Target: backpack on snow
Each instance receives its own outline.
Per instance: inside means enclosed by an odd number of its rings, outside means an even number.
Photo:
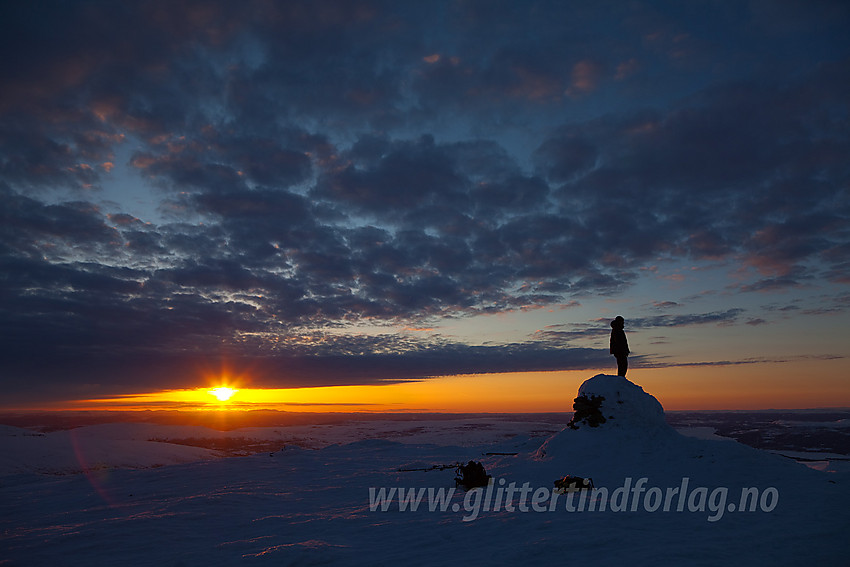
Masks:
[[[487,486],[491,477],[486,472],[485,468],[480,462],[474,461],[470,461],[465,465],[462,464],[458,466],[457,471],[456,486],[462,486],[467,490],[477,487],[483,487]]]

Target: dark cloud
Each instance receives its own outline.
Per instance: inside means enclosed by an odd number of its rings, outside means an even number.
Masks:
[[[217,365],[222,360],[231,375],[245,377],[251,387],[294,387],[356,384],[383,384],[445,375],[597,368],[607,362],[608,355],[598,349],[575,348],[565,349],[530,343],[521,343],[496,346],[475,346],[445,342],[408,344],[384,337],[338,340],[321,336],[319,348],[307,343],[262,350],[247,348],[218,350],[197,348],[189,352],[180,352],[174,344],[170,350],[163,345],[149,345],[150,349],[111,352],[101,335],[80,336],[78,348],[83,349],[93,341],[100,341],[105,350],[95,353],[79,352],[54,355],[44,360],[19,357],[9,360],[7,366],[12,377],[7,384],[10,401],[24,395],[27,382],[36,378],[42,385],[42,400],[95,394],[101,396],[131,391],[173,388],[176,372],[188,376],[180,383],[188,387],[205,385],[204,377],[222,371]],[[209,333],[193,338],[210,340]],[[222,326],[233,322],[221,321]]]
[[[335,172],[319,182],[317,196],[341,202],[363,212],[379,213],[404,212],[431,204],[438,204],[462,211],[468,207],[463,190],[464,180],[456,171],[455,158],[445,147],[436,146],[432,137],[426,136],[412,143],[401,142],[384,154],[374,168],[361,169],[351,164]]]
[[[695,325],[710,324],[724,325],[736,322],[745,311],[740,308],[731,308],[723,311],[695,314],[673,315],[662,315],[647,317],[631,317],[627,320],[627,324],[630,328],[641,329],[645,329],[661,327],[679,327]]]
[[[740,291],[745,292],[765,292],[786,290],[790,287],[797,287],[801,285],[799,278],[789,275],[786,276],[763,278],[749,284],[743,285],[739,287]],[[803,275],[801,270],[796,270],[798,275]]]
[[[756,357],[737,360],[723,360],[713,361],[672,363],[664,361],[644,363],[643,366],[649,368],[672,367],[698,367],[751,365],[768,363],[775,364],[780,364],[804,361],[825,360],[839,360],[846,357],[836,355],[803,355],[799,356],[779,357],[774,358]]]
[[[672,301],[660,301],[653,303],[653,308],[658,309],[656,310],[661,310],[679,307],[680,305],[679,303]]]
[[[117,254],[121,239],[118,231],[108,225],[96,206],[86,202],[76,201],[54,204],[50,204],[15,193],[7,186],[0,186],[0,198],[2,198],[0,235],[4,251],[13,256],[53,258],[57,262],[76,255],[109,257]]]
[[[647,112],[612,117],[566,126],[541,146],[536,155],[539,171],[559,187],[557,195],[566,209],[579,211],[597,230],[600,243],[623,258],[640,261],[661,253],[685,254],[698,260],[737,256],[756,269],[780,275],[806,271],[841,243],[850,214],[845,187],[850,171],[838,156],[850,154],[850,146],[838,100],[845,93],[848,75],[846,67],[818,71],[789,86],[735,84],[704,91],[667,113]]]
[[[656,315],[648,317],[626,317],[627,328],[637,332],[651,329],[664,328],[675,328],[710,324],[719,325],[726,325],[738,323],[747,311],[741,308],[733,308],[722,311],[703,313],[692,313],[677,315]],[[575,323],[552,326],[537,331],[533,334],[533,338],[542,344],[546,344],[552,347],[562,346],[566,347],[578,341],[589,340],[593,343],[604,346],[610,333],[610,319],[597,319],[586,323]],[[756,325],[766,323],[762,318],[751,318],[745,322],[750,325]],[[652,337],[653,344],[666,344],[666,337]],[[650,358],[644,357],[644,362]]]
[[[848,14],[838,3],[785,4],[774,14],[757,3],[724,7],[643,2],[578,6],[559,3],[442,2],[419,5],[367,0],[317,2],[127,2],[5,3],[0,9],[0,241],[2,342],[9,375],[21,387],[49,375],[57,387],[127,390],[144,383],[162,387],[221,353],[255,370],[265,384],[369,383],[450,373],[590,367],[604,362],[572,342],[600,337],[605,329],[546,329],[528,343],[481,347],[459,343],[320,340],[283,348],[288,338],[358,324],[396,324],[551,306],[622,293],[658,262],[714,262],[751,270],[728,293],[798,289],[819,282],[847,283],[850,263],[850,148],[846,102],[850,97],[850,45],[839,22]],[[734,308],[697,314],[631,317],[633,328],[763,322]],[[159,208],[147,217],[130,206],[133,175],[149,184]],[[110,208],[102,203],[106,185],[127,194]],[[675,301],[659,301],[655,310],[681,308]]]

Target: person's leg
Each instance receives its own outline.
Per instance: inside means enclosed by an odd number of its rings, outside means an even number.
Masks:
[[[616,357],[618,365],[618,376],[625,377],[628,367],[628,357],[624,355],[625,356],[618,356]]]

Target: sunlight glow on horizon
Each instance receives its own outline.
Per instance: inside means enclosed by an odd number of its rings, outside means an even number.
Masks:
[[[384,384],[287,388],[236,388],[246,382],[226,380],[213,387],[161,391],[97,399],[81,400],[63,405],[63,409],[92,410],[222,410],[229,411],[266,409],[292,412],[435,413],[535,413],[572,411],[572,403],[582,382],[599,373],[613,374],[612,368],[594,370],[458,375]],[[667,411],[798,409],[850,406],[850,399],[840,371],[841,360],[797,363],[732,366],[637,368],[629,369],[628,378],[656,397]],[[811,387],[817,380],[819,388],[801,387],[803,381]]]
[[[223,386],[161,391],[98,399],[79,400],[73,409],[104,409],[127,410],[163,409],[198,410],[242,410],[273,409],[294,412],[333,412],[402,413],[423,412],[456,413],[525,413],[571,411],[573,396],[582,381],[592,375],[584,371],[569,372],[508,373],[502,374],[458,375],[383,384],[289,388],[254,388]],[[224,402],[210,398],[229,391],[238,394]],[[530,380],[537,384],[537,389],[525,389]]]

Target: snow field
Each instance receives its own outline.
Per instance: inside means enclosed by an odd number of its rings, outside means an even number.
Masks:
[[[284,450],[236,458],[217,458],[154,468],[88,469],[86,473],[50,476],[10,470],[0,481],[0,565],[395,565],[442,565],[459,562],[493,565],[569,565],[590,562],[617,565],[775,566],[807,564],[847,565],[850,552],[846,530],[850,523],[850,473],[821,473],[782,457],[731,442],[685,437],[665,425],[661,406],[638,386],[614,377],[596,377],[583,384],[585,391],[606,397],[602,407],[609,420],[598,428],[565,429],[549,436],[536,436],[540,426],[480,422],[467,429],[466,424],[442,421],[379,425],[371,434],[390,438],[328,444],[329,439],[348,441],[352,429],[308,429],[316,449],[290,445]],[[422,503],[414,510],[395,501],[375,506],[377,492],[449,493],[454,487],[454,470],[400,471],[479,459],[493,477],[493,488],[453,492],[443,508]],[[608,489],[606,510],[600,511],[601,491],[588,496],[580,507],[580,494],[573,493],[573,511],[567,505],[569,495],[560,495],[555,507],[530,505],[534,490],[553,487],[554,480],[568,474],[593,478],[596,487]],[[688,478],[688,495],[699,494],[680,511],[675,499],[667,509],[644,505],[651,489],[681,488]],[[778,498],[767,507],[743,512],[728,508],[746,488],[758,488],[760,496],[775,488]],[[117,426],[90,433],[92,438],[120,437]],[[510,488],[529,487],[524,508],[519,492],[507,497]],[[626,502],[613,506],[615,491],[621,488]],[[464,446],[449,441],[468,431]],[[280,430],[262,433],[277,439],[286,435]],[[357,425],[359,435],[367,434],[368,426]],[[518,455],[484,455],[496,451]]]

